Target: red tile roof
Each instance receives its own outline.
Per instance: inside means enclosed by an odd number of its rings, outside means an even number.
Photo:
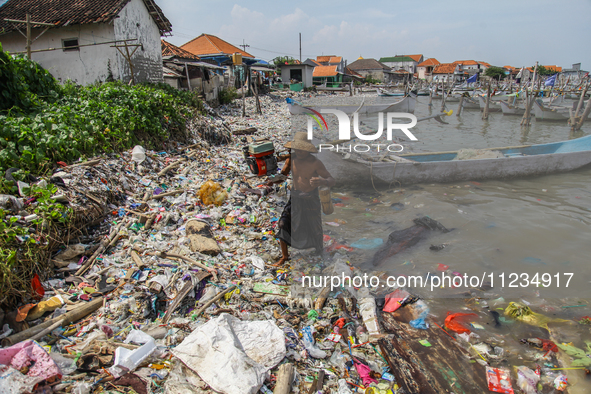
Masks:
[[[363,76],[355,71],[349,68],[350,67],[345,67],[345,74],[351,75],[357,77],[363,78]]]
[[[317,56],[317,57],[316,61],[320,63],[329,62],[330,58],[334,56]]]
[[[421,54],[417,54],[415,55],[404,55],[411,58],[415,61],[418,62],[419,62],[422,56],[423,58],[423,55]]]
[[[25,20],[28,12],[31,16],[31,20],[38,22],[51,23],[57,26],[90,24],[95,23],[107,23],[112,21],[131,0],[8,0],[4,5],[0,6],[0,31],[6,33],[17,29],[14,24],[3,20],[6,19]],[[173,26],[153,0],[143,0],[147,8],[158,27],[161,35],[171,32]]]
[[[171,44],[164,40],[161,40],[162,56],[175,56],[186,59],[199,60],[201,59],[199,57],[183,49]]]
[[[327,66],[319,66],[315,67],[313,73],[313,77],[328,77],[335,76],[338,74],[336,65],[329,65]]]
[[[562,67],[561,67],[554,65],[545,65],[544,67],[548,70],[549,70],[559,73],[557,72],[562,72]]]
[[[203,34],[181,46],[181,48],[194,54],[202,57],[206,55],[231,55],[235,53],[241,53],[243,57],[254,58],[254,56],[223,40],[215,36],[207,34]]]
[[[338,57],[334,56],[329,59],[329,64],[338,64],[342,61],[342,57]]]
[[[456,61],[452,64],[472,65],[478,65],[479,63],[473,60],[462,60],[460,61]]]
[[[453,63],[441,63],[434,68],[433,73],[434,74],[453,74],[456,68],[457,64],[455,62]]]
[[[433,58],[430,58],[417,65],[417,67],[421,67],[434,66],[441,64],[437,59]]]

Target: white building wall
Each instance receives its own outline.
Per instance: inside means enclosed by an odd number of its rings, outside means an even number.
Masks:
[[[163,82],[161,46],[161,36],[157,25],[145,6],[143,0],[131,0],[121,11],[118,16],[114,21],[114,31],[115,39],[119,40],[126,39],[138,39],[134,42],[143,46],[138,48],[132,58],[136,83],[148,81],[155,82]],[[128,63],[122,56],[118,54],[117,59],[117,66],[118,72],[124,82],[128,82],[131,76]]]
[[[108,75],[108,65],[110,61],[114,78],[119,78],[119,70],[116,58],[116,49],[110,47],[111,44],[81,47],[78,51],[65,51],[60,49],[51,51],[32,53],[31,58],[47,70],[62,83],[70,80],[82,85],[87,85],[99,81],[105,81]],[[63,39],[77,38],[79,45],[92,44],[115,40],[113,26],[109,24],[92,24],[90,25],[77,25],[51,29],[46,32],[32,44],[32,50],[55,48],[61,48]],[[0,42],[5,50],[12,52],[26,51],[26,39],[18,32],[12,32],[5,35],[0,36]],[[38,36],[42,30],[34,28],[33,37]]]

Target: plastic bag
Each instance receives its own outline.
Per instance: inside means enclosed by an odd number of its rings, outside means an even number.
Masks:
[[[339,379],[338,384],[338,394],[352,394],[354,393],[350,390],[346,380],[344,379]]]
[[[384,244],[383,239],[379,238],[374,238],[370,239],[366,238],[362,238],[357,241],[352,243],[351,246],[355,248],[367,250],[368,249],[374,249]]]
[[[505,315],[509,316],[515,319],[523,322],[527,324],[538,326],[543,328],[548,329],[547,323],[565,323],[563,322],[573,323],[572,321],[561,319],[550,318],[538,313],[533,312],[529,306],[522,305],[511,301],[505,310]]]
[[[214,181],[208,180],[201,187],[199,191],[199,197],[203,203],[203,204],[208,205],[215,204],[213,205],[219,206],[223,204],[227,197],[227,191],[223,190],[220,184]]]
[[[517,383],[519,388],[526,394],[537,394],[537,384],[540,379],[539,375],[529,368],[524,366],[518,366],[520,367],[515,367],[518,377]]]
[[[463,317],[468,316],[478,316],[474,313],[456,313],[454,314],[450,314],[446,317],[445,322],[445,326],[449,329],[459,334],[470,333],[470,330],[461,325],[457,320]]]
[[[559,375],[554,381],[554,386],[557,391],[562,391],[566,390],[568,381],[567,377],[564,375]]]
[[[302,329],[303,338],[302,339],[304,346],[309,353],[311,357],[321,359],[327,357],[327,353],[317,347],[313,336],[314,330],[314,326],[307,326]]]

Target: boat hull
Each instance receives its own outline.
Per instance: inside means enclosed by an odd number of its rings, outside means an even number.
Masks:
[[[508,149],[502,150],[508,157],[491,159],[451,160],[457,154],[453,152],[408,156],[418,158],[423,161],[404,162],[363,162],[344,160],[340,154],[329,151],[319,152],[319,157],[323,162],[327,169],[340,185],[391,185],[395,183],[403,185],[419,183],[443,183],[474,180],[501,179],[546,175],[571,171],[591,164],[591,136],[580,138],[584,150],[570,151],[568,147],[572,147],[571,141],[551,144],[535,145],[522,149]],[[443,159],[438,161],[429,161],[433,156]],[[523,151],[527,151],[528,155],[518,155]],[[555,153],[535,153],[549,151]]]

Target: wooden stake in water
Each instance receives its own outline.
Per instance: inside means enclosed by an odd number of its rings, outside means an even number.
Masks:
[[[457,111],[456,116],[459,117],[461,113],[463,108],[464,94],[462,94],[460,98],[460,99]]]
[[[487,95],[486,100],[485,107],[483,111],[482,118],[484,120],[488,120],[489,112],[490,101],[491,95],[491,87],[489,82],[487,90]]]

